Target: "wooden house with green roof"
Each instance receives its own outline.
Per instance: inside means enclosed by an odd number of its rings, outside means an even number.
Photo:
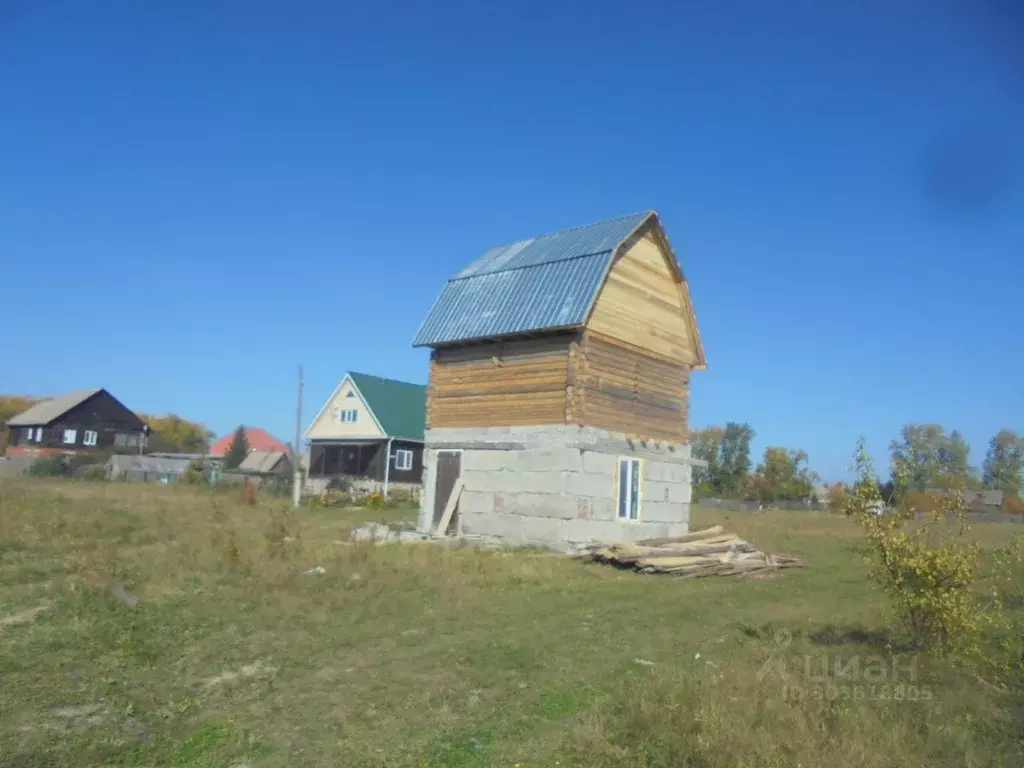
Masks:
[[[329,478],[339,476],[365,479],[386,485],[390,483],[421,483],[425,419],[426,386],[354,372],[349,372],[343,378],[306,430],[305,435],[310,444],[309,478]]]

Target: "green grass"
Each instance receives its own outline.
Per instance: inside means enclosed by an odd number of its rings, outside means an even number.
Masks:
[[[289,509],[282,500],[246,507],[233,495],[214,495],[187,488],[18,480],[0,486],[0,766],[466,766],[827,766],[1012,765],[1024,763],[1022,702],[948,663],[919,657],[913,691],[929,693],[929,702],[893,700],[894,690],[864,677],[846,682],[849,699],[814,698],[827,688],[806,678],[804,658],[888,663],[891,615],[885,600],[867,580],[857,530],[849,521],[822,513],[697,512],[695,525],[721,523],[768,551],[805,555],[811,566],[761,580],[717,579],[690,581],[640,575],[540,552],[346,543],[351,526],[370,520],[399,522],[413,510]],[[986,544],[1004,543],[1024,528],[992,523],[975,529]],[[111,579],[136,593],[142,601],[132,608],[110,596]],[[790,680],[761,672],[771,658],[782,661]],[[323,576],[302,573],[317,564],[327,569]]]

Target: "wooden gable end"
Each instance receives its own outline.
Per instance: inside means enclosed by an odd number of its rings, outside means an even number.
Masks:
[[[381,438],[386,437],[377,420],[350,377],[346,375],[306,431],[305,436],[309,439]],[[355,410],[355,419],[342,421],[342,412]]]
[[[104,389],[102,389],[94,395],[49,422],[52,427],[113,428],[130,431],[142,431],[144,423],[139,416]]]
[[[667,243],[656,221],[652,220],[623,245],[609,272],[585,326],[588,331],[625,344],[665,360],[697,368],[704,368],[704,357],[687,285],[675,264]]]

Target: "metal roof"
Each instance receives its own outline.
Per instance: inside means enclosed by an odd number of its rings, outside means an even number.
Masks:
[[[449,280],[414,339],[413,346],[430,346],[482,338],[580,325],[584,323],[618,247],[654,214],[643,212],[569,229],[492,248]]]
[[[273,472],[280,462],[288,457],[286,453],[277,451],[251,451],[245,458],[237,469],[242,472],[267,473]]]
[[[383,431],[389,437],[410,439],[416,441],[423,441],[424,437],[426,404],[426,386],[349,371],[348,375]]]
[[[75,391],[62,396],[43,401],[14,417],[7,422],[8,426],[33,426],[40,425],[45,426],[65,413],[102,391],[102,387]]]

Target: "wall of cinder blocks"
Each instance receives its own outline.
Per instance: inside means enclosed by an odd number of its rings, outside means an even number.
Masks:
[[[450,428],[428,430],[424,458],[425,477],[419,529],[429,531],[434,513],[434,467],[439,450],[461,451],[461,474],[464,484],[457,515],[460,533],[496,537],[515,544],[539,544],[560,549],[593,541],[623,541],[682,534],[688,531],[693,467],[689,446],[653,441],[640,441],[596,428],[565,425],[524,427]],[[617,475],[619,457],[641,458],[641,505],[639,521],[625,521],[617,518]]]

